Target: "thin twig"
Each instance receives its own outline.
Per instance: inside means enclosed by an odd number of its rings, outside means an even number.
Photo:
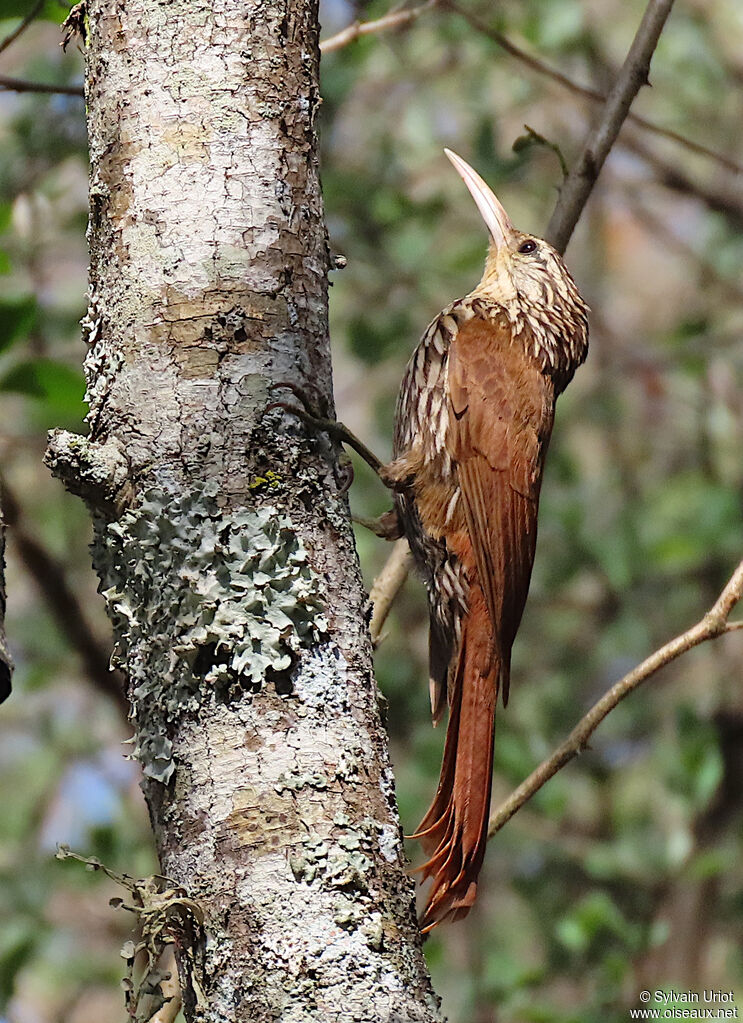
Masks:
[[[2,488],[2,504],[5,515],[5,520],[22,562],[37,585],[50,612],[80,658],[91,683],[112,698],[124,713],[129,713],[121,675],[111,670],[109,663],[109,650],[97,640],[88,622],[84,609],[68,581],[65,569],[24,527],[22,512],[16,497],[5,481],[0,481]]]
[[[737,631],[741,623],[728,623],[728,615],[743,596],[743,561],[741,561],[714,605],[697,624],[656,651],[609,689],[581,720],[568,737],[493,813],[489,821],[488,836],[492,837],[549,779],[587,747],[589,738],[606,716],[628,695],[659,670],[699,644],[731,631]]]
[[[396,541],[393,550],[383,568],[375,580],[369,595],[373,608],[370,624],[370,632],[373,645],[378,645],[383,627],[393,602],[408,576],[412,563],[412,555],[407,540],[403,538]]]
[[[609,93],[597,124],[591,131],[576,162],[561,189],[557,204],[547,228],[546,237],[559,252],[564,251],[607,157],[629,112],[630,106],[642,86],[647,83],[651,59],[674,0],[649,0],[641,22],[616,81]]]
[[[652,150],[634,133],[627,133],[621,140],[621,145],[642,159],[655,171],[658,181],[664,188],[683,194],[692,196],[701,201],[712,211],[720,213],[739,227],[743,226],[743,204],[740,200],[740,189],[734,191],[715,185],[702,184],[691,179],[678,163],[666,160]]]
[[[37,2],[17,27],[7,36],[0,43],[0,53],[4,52],[26,29],[37,16],[44,6],[46,0],[37,0]]]
[[[638,224],[649,234],[662,241],[682,254],[691,261],[696,263],[703,273],[712,279],[723,293],[728,301],[739,307],[743,305],[743,288],[732,279],[722,275],[712,263],[677,235],[673,230],[649,205],[638,198],[637,190],[628,187],[624,189],[627,202],[633,207]]]
[[[362,22],[357,21],[333,36],[319,43],[322,55],[342,48],[363,36],[406,26],[413,22],[422,14],[437,4],[439,0],[427,0],[418,6],[394,11],[374,21]]]
[[[5,524],[2,507],[0,507],[0,703],[7,699],[12,690],[11,681],[14,667],[13,660],[8,647],[5,629],[6,596],[5,579]]]
[[[549,78],[570,92],[596,103],[604,103],[607,97],[604,93],[578,83],[550,65],[518,46],[496,29],[492,28],[478,17],[452,0],[440,0],[441,6],[460,16],[479,32],[489,38],[508,54],[541,75]],[[699,155],[709,158],[734,173],[743,173],[743,166],[730,157],[709,148],[677,132],[665,128],[651,120],[634,113],[629,113],[626,120],[649,132],[674,142]]]
[[[0,91],[8,91],[22,93],[34,93],[57,94],[84,97],[84,91],[82,86],[74,86],[58,85],[36,82],[0,75]]]

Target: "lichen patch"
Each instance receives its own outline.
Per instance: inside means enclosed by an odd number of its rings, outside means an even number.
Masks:
[[[97,563],[106,566],[103,592],[117,637],[113,661],[127,672],[139,732],[135,752],[149,776],[166,783],[174,771],[171,736],[174,724],[185,707],[195,709],[206,693],[221,700],[259,690],[269,680],[279,685],[302,650],[327,632],[319,578],[310,565],[307,552],[286,514],[269,505],[228,511],[218,508],[216,484],[208,484],[179,495],[155,488],[146,492],[140,505],[109,526],[98,539]]]

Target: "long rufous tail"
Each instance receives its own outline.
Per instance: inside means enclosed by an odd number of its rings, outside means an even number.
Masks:
[[[492,779],[494,729],[498,684],[499,664],[494,652],[490,620],[478,586],[470,595],[470,610],[462,622],[462,634],[457,664],[450,693],[449,719],[439,785],[433,802],[416,833],[409,837],[420,839],[429,859],[418,871],[433,881],[427,905],[420,919],[424,934],[443,920],[456,920],[465,916],[475,901],[478,877],[485,853]]]

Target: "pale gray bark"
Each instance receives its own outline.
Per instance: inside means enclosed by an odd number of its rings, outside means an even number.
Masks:
[[[187,1018],[220,1021],[266,1020],[431,1021],[439,1018],[420,949],[365,621],[367,610],[344,496],[336,480],[336,452],[282,410],[264,411],[273,398],[270,381],[293,380],[320,405],[332,402],[326,302],[328,261],[313,127],[318,101],[317,3],[295,0],[273,5],[253,0],[88,0],[86,89],[91,158],[89,357],[90,438],[55,434],[47,457],[52,468],[91,508],[96,529],[95,559],[133,699],[136,751],[145,768],[145,788],[163,871],[203,907],[205,939],[182,933],[181,967]]]

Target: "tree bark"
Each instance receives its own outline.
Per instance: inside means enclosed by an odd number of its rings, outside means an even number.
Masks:
[[[95,526],[94,560],[116,636],[116,659],[128,677],[138,757],[162,868],[203,909],[203,934],[179,935],[181,977],[187,1018],[215,1021],[322,1019],[432,1021],[440,1018],[422,958],[366,628],[367,607],[334,449],[280,409],[265,410],[279,396],[270,384],[290,380],[306,390],[321,409],[333,407],[327,328],[327,250],[313,126],[318,104],[317,3],[295,0],[270,5],[253,0],[87,0],[86,95],[91,157],[89,311],[85,320],[90,437],[53,434],[47,458],[52,470],[89,503]]]

